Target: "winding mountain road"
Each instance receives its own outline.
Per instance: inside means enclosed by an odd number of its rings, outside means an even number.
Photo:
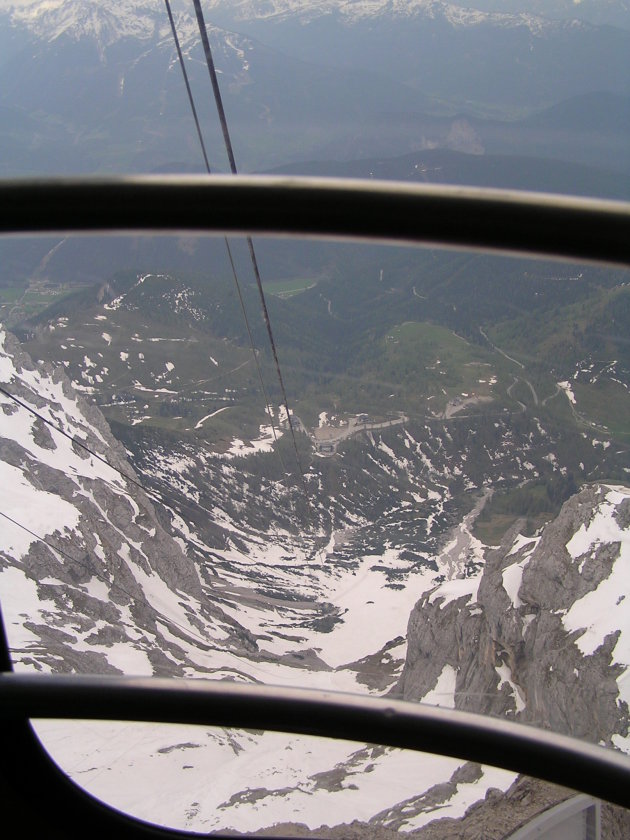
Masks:
[[[524,364],[523,364],[514,358],[510,356],[500,348],[494,344],[489,338],[485,332],[482,327],[478,327],[481,334],[490,346],[490,347],[510,361],[514,363],[524,370],[525,368]]]
[[[482,327],[479,327],[479,331],[491,348],[505,358],[518,366],[521,370],[525,371],[525,365],[513,357],[509,355],[503,350],[491,341]],[[531,381],[523,377],[515,377],[514,382],[507,388],[507,393],[512,399],[512,390],[518,381],[522,381],[527,385],[531,392],[534,405],[537,407],[540,403],[538,395]],[[527,410],[525,404],[517,400],[523,411]],[[541,403],[545,406],[545,400]]]

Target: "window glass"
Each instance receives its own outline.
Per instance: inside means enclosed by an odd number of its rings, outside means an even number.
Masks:
[[[497,716],[628,752],[630,504],[629,273],[608,267],[434,249],[317,241],[264,239],[248,242],[182,234],[177,236],[43,236],[0,239],[0,602],[15,671],[204,678],[354,692]],[[440,3],[212,2],[202,6],[238,171],[474,185],[626,200],[630,194],[630,21],[625,3],[473,1],[468,8]],[[270,733],[59,721],[36,724],[50,754],[79,785],[142,819],[197,831],[370,823],[384,832],[423,829],[435,820],[489,812],[499,821],[522,799],[519,826],[567,798],[527,788],[537,782],[460,761]],[[0,0],[0,176],[206,172],[166,7],[142,2]],[[192,2],[171,7],[211,172],[230,171]],[[220,782],[204,788],[211,764]]]
[[[37,724],[41,739],[54,756],[63,751],[76,779],[91,793],[127,813],[159,825],[200,833],[224,831],[237,836],[273,826],[275,836],[347,836],[350,831],[365,836],[395,837],[413,832],[425,837],[482,836],[500,826],[504,837],[522,838],[518,830],[536,831],[528,836],[581,838],[623,836],[630,825],[629,812],[561,787],[483,765],[425,753],[280,733],[157,724],[117,724],[89,721],[45,721]]]

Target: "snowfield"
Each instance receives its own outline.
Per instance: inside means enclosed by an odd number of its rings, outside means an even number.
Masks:
[[[36,728],[53,757],[83,787],[117,807],[164,825],[201,831],[217,829],[249,830],[293,820],[315,827],[373,818],[385,825],[399,816],[399,803],[405,799],[405,827],[410,830],[432,819],[432,810],[413,804],[427,787],[448,779],[464,762],[348,743],[276,734],[146,725],[42,722]],[[422,592],[435,586],[436,572],[431,566],[402,559],[397,549],[365,555],[358,564],[342,564],[334,557],[348,538],[347,530],[334,534],[315,555],[295,537],[281,531],[256,539],[217,507],[212,518],[228,532],[248,541],[248,557],[231,547],[218,552],[227,566],[213,587],[221,599],[224,622],[235,622],[259,639],[259,655],[249,658],[229,649],[227,630],[200,623],[200,606],[190,594],[173,591],[159,574],[141,564],[143,544],[122,537],[118,555],[155,615],[161,640],[186,663],[184,676],[237,679],[283,685],[380,694],[395,681],[404,661],[406,625],[411,609]],[[53,449],[36,443],[33,416],[4,403],[3,436],[9,436],[30,457],[76,477],[76,498],[86,499],[106,521],[109,515],[96,495],[94,482],[103,481],[114,491],[129,494],[120,475],[102,462],[77,456],[69,440],[52,429]],[[0,572],[0,587],[12,647],[26,652],[21,669],[51,669],[32,658],[40,644],[37,633],[25,628],[25,615],[37,626],[51,621],[61,627],[65,620],[56,601],[44,598],[27,570],[10,565]],[[82,520],[78,507],[59,496],[36,488],[17,468],[3,462],[1,509],[38,535],[76,532]],[[122,640],[94,646],[95,634],[108,632],[107,621],[72,626],[68,648],[88,654],[95,650],[117,672],[146,676],[155,672],[150,640],[127,607],[119,606]],[[37,373],[22,371],[20,378],[48,394],[51,404],[39,408],[64,427],[89,434],[75,403]],[[459,815],[491,785],[507,788],[515,776],[487,771],[473,783],[460,785],[440,808],[440,814]],[[3,550],[17,559],[38,540],[17,524],[3,530]],[[260,595],[250,573],[253,568],[266,568],[277,590],[295,592],[299,598],[285,603]],[[80,586],[95,604],[108,605],[115,588],[97,574]],[[427,702],[453,706],[453,675],[446,672]],[[390,675],[377,689],[361,680],[366,656]],[[191,461],[183,458],[162,462],[165,476],[178,475],[186,492]],[[230,457],[270,446],[270,428],[261,426],[260,437],[249,446],[233,445]],[[322,601],[338,616],[331,628],[318,626]],[[14,383],[16,372],[5,353],[0,359],[4,382]],[[183,547],[200,539],[180,520]],[[44,583],[56,592],[68,586],[51,576]],[[383,445],[383,454],[400,468],[408,467]],[[405,585],[391,586],[388,573],[402,574]],[[106,562],[105,548],[98,538],[94,553]],[[449,586],[471,588],[471,582],[454,580]],[[431,490],[435,504],[443,504],[440,495]],[[458,574],[450,560],[448,575]],[[339,785],[326,780],[340,777]]]
[[[630,704],[630,614],[628,607],[630,600],[630,528],[622,526],[616,513],[620,504],[630,505],[630,492],[627,488],[610,486],[605,499],[588,525],[583,525],[569,541],[566,547],[572,558],[579,563],[594,552],[601,543],[617,544],[619,548],[610,573],[596,588],[574,603],[563,618],[563,625],[568,631],[579,634],[576,640],[578,647],[585,656],[592,655],[611,634],[617,634],[617,641],[613,651],[613,661],[625,668],[618,680],[620,700]],[[630,746],[626,743],[623,748],[630,753]]]
[[[404,428],[384,441],[376,430],[367,437],[366,458],[387,488],[405,481],[411,488],[406,496],[389,498],[381,514],[386,527],[409,521],[416,551],[391,539],[369,542],[366,522],[341,473],[337,493],[328,500],[335,526],[300,530],[276,516],[257,527],[250,518],[264,504],[273,509],[287,489],[278,481],[264,480],[261,491],[248,488],[242,461],[272,448],[272,427],[262,426],[252,442],[233,440],[224,454],[152,447],[144,473],[187,500],[181,514],[166,507],[175,539],[162,532],[150,499],[112,467],[80,450],[67,438],[6,397],[1,397],[0,437],[16,463],[1,463],[0,511],[16,521],[4,521],[0,560],[0,596],[17,669],[49,671],[70,668],[150,677],[154,673],[384,695],[398,682],[405,661],[409,615],[424,594],[428,607],[459,606],[476,613],[485,549],[471,530],[489,492],[478,494],[473,508],[445,526],[445,513],[451,501],[448,481],[461,467],[438,457],[439,447]],[[466,762],[368,745],[267,732],[142,724],[49,721],[36,723],[40,738],[55,760],[78,784],[116,807],[160,824],[200,832],[219,830],[250,831],[291,821],[315,829],[359,820],[408,833],[439,817],[460,817],[492,787],[507,790],[516,775],[483,767],[451,779]],[[621,699],[630,699],[630,625],[623,611],[630,579],[629,534],[616,512],[630,498],[630,490],[610,486],[594,517],[566,541],[567,552],[578,567],[602,542],[620,545],[610,576],[572,606],[561,619],[587,657],[612,633],[619,633],[613,658],[625,668],[618,681]],[[113,444],[103,420],[99,431],[67,383],[39,368],[16,367],[1,335],[0,380],[40,414],[110,458]],[[513,608],[518,610],[523,572],[540,539],[515,536],[501,580]],[[455,708],[458,671],[446,663],[421,702]],[[517,712],[525,707],[516,676],[505,662],[496,667],[498,686],[512,695]],[[195,474],[210,474],[215,494],[207,507]],[[197,529],[190,510],[210,521],[215,532]],[[58,479],[42,487],[37,471],[45,469]],[[425,793],[440,784],[441,798],[427,800]],[[62,643],[46,635],[48,627],[62,636]],[[35,547],[43,572],[30,561]],[[417,480],[418,462],[425,478]]]
[[[434,818],[432,811],[412,804],[420,792],[449,779],[464,762],[432,755],[331,740],[269,732],[260,735],[242,731],[153,724],[112,724],[92,721],[67,724],[49,721],[36,724],[39,737],[54,756],[62,755],[78,781],[93,794],[127,812],[159,824],[200,832],[228,829],[246,832],[284,822],[301,822],[313,829],[363,820],[385,825],[404,815],[404,831],[417,828]],[[516,774],[485,768],[480,779],[472,783],[458,785],[455,794],[440,806],[439,816],[458,817],[490,787],[508,788]]]

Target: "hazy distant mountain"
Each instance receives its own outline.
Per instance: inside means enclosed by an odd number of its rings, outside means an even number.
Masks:
[[[506,119],[596,90],[628,96],[630,89],[627,58],[630,53],[630,32],[573,21],[554,21],[520,11],[513,14],[466,10],[444,3],[345,4],[324,0],[319,3],[276,3],[272,5],[213,3],[205,11],[240,168],[250,170],[311,158],[390,156],[437,144],[464,151],[483,151],[485,145],[466,135],[433,137],[435,121],[464,114]],[[166,16],[161,5],[139,0],[120,3],[52,2],[0,0],[0,139],[3,149],[2,174],[71,171],[143,171],[166,167],[190,169],[202,163]],[[177,4],[177,21],[213,168],[227,168],[192,9]],[[559,127],[550,147],[537,146],[545,156],[561,157],[566,144]],[[510,127],[503,146],[487,141],[493,151],[510,151]],[[606,148],[599,158],[615,161]]]
[[[518,18],[525,19],[540,15],[549,20],[558,19],[580,20],[617,25],[627,22],[630,5],[624,0],[470,0],[462,2],[446,2],[442,0],[379,0],[372,2],[333,0],[209,0],[208,6],[219,13],[229,14],[236,20],[248,21],[256,19],[279,20],[293,17],[308,22],[330,15],[338,15],[340,19],[349,24],[366,19],[378,20],[388,17],[408,19],[419,16],[434,17],[443,16],[460,26],[473,25],[488,21],[499,22],[509,26]]]
[[[0,126],[5,153],[1,165],[5,174],[50,171],[148,171],[176,161],[201,167],[202,161],[167,19],[160,9],[143,15],[134,28],[133,8],[120,7],[120,23],[106,6],[86,19],[80,14],[88,5],[83,1],[38,13],[0,16],[0,44],[9,44],[0,61],[0,103],[6,118]],[[341,72],[317,63],[291,58],[248,37],[209,25],[209,34],[220,78],[238,160],[243,169],[279,163],[329,141],[331,137],[355,132],[366,118],[374,120],[387,108],[413,113],[426,107],[428,98],[398,81],[350,69]],[[179,16],[179,36],[186,55],[212,166],[219,170],[228,168],[196,27],[188,15]]]
[[[580,95],[556,104],[527,118],[524,122],[529,125],[549,129],[584,132],[597,132],[603,137],[622,133],[627,138],[630,133],[630,96],[617,95],[606,91],[597,91]]]
[[[625,0],[526,0],[474,0],[476,7],[483,10],[509,12],[522,8],[526,5],[533,13],[542,14],[549,18],[570,19],[577,19],[597,24],[606,24],[630,29],[630,4]]]
[[[546,103],[581,92],[600,89],[627,90],[628,33],[609,27],[598,27],[575,18],[559,20],[540,3],[534,10],[529,2],[507,3],[496,11],[484,11],[478,3],[455,4],[432,0],[361,3],[344,3],[339,0],[277,0],[271,3],[249,0],[237,3],[214,0],[212,15],[217,21],[250,33],[285,51],[343,66],[375,67],[439,97],[457,97],[460,103],[500,102],[504,106]]]
[[[273,170],[278,173],[289,172],[293,174],[398,180],[423,183],[466,184],[481,186],[583,195],[596,195],[609,198],[626,199],[630,198],[630,175],[551,159],[486,154],[480,155],[467,154],[446,149],[427,149],[395,158],[378,158],[344,161],[316,161],[297,163]]]

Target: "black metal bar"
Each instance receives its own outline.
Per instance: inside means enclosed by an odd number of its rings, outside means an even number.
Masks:
[[[13,668],[8,641],[7,635],[1,608],[0,605],[0,672],[12,672]]]
[[[255,728],[359,741],[451,756],[487,764],[541,778],[625,807],[630,806],[630,759],[620,753],[550,732],[502,720],[406,702],[319,691],[197,680],[178,680],[151,678],[0,674],[0,721],[40,718],[129,720]]]
[[[292,177],[240,176],[161,177],[147,176],[102,180],[90,178],[64,180],[0,181],[0,233],[208,231],[230,234],[281,234],[366,239],[403,243],[420,243],[630,265],[630,203],[477,188],[409,184],[405,183]]]

